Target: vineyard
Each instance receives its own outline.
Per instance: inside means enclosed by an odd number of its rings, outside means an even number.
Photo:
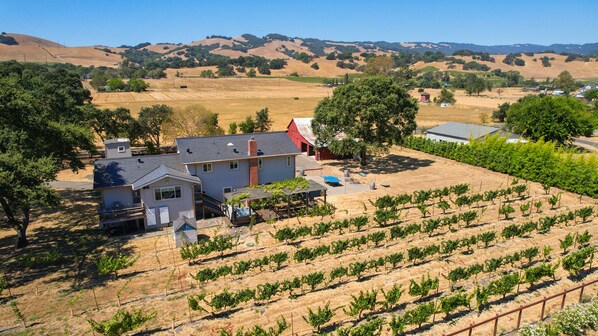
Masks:
[[[596,200],[519,179],[484,171],[484,184],[474,181],[448,183],[442,179],[435,184],[411,189],[385,189],[355,197],[347,196],[330,197],[337,210],[332,216],[303,217],[239,229],[217,227],[202,231],[206,236],[197,244],[176,250],[169,236],[150,237],[126,242],[125,246],[135,249],[116,249],[117,253],[98,253],[86,261],[95,273],[92,279],[75,290],[56,289],[53,281],[38,282],[33,286],[12,286],[10,277],[0,298],[16,297],[15,306],[2,305],[0,324],[12,326],[15,331],[47,316],[42,326],[51,326],[60,333],[82,334],[117,328],[139,328],[160,334],[186,334],[247,336],[256,335],[369,335],[418,334],[441,335],[491,317],[498,313],[595,279],[595,255],[598,236]],[[48,314],[32,308],[41,295],[49,296]],[[52,249],[42,256],[28,258],[23,261],[32,264],[57,255]],[[540,313],[531,309],[523,317],[522,324],[535,321]],[[474,330],[473,335],[491,335],[492,325]],[[546,316],[560,307],[560,301],[546,306]],[[596,296],[595,286],[586,290],[585,295]],[[517,322],[505,318],[505,329]],[[578,302],[570,295],[566,304]]]

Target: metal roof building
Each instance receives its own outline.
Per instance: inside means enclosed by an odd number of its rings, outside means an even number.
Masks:
[[[507,137],[507,142],[516,142],[525,141],[518,135],[503,131],[497,127],[487,126],[456,122],[448,122],[430,129],[425,132],[428,139],[441,141],[462,143],[465,144],[469,143],[470,138],[476,140],[489,136],[498,134]]]

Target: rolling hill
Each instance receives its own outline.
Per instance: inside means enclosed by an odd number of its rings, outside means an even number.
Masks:
[[[234,58],[245,56],[258,56],[270,59],[282,58],[287,60],[287,65],[282,69],[272,69],[271,76],[287,76],[295,72],[301,76],[312,76],[327,77],[340,76],[346,73],[356,73],[365,63],[362,53],[385,55],[401,52],[428,54],[440,52],[448,56],[459,50],[490,53],[496,62],[476,60],[478,63],[487,65],[490,69],[513,70],[519,71],[525,78],[543,79],[547,77],[556,77],[562,70],[568,70],[574,77],[582,79],[598,78],[598,59],[594,57],[581,58],[569,62],[566,56],[558,53],[567,53],[585,55],[598,55],[598,43],[581,44],[555,44],[547,46],[532,44],[522,44],[490,46],[463,43],[441,42],[437,43],[425,42],[342,42],[328,41],[311,38],[293,38],[278,34],[269,34],[261,38],[247,33],[237,37],[231,37],[215,35],[187,43],[165,43],[155,44],[143,43],[137,46],[106,47],[102,46],[84,46],[70,47],[40,38],[21,34],[5,33],[0,41],[0,60],[15,60],[23,62],[42,62],[71,63],[75,65],[117,67],[124,57],[122,53],[161,60],[187,59],[189,55],[200,52]],[[463,71],[463,64],[454,64],[444,60],[429,62],[419,61],[410,66],[416,70],[431,67],[444,71],[448,70]],[[337,66],[338,60],[328,60],[325,56],[330,53],[349,53],[354,57],[353,63],[357,69],[341,68]],[[525,53],[519,57],[525,61],[525,66],[510,65],[502,62],[507,53]],[[178,71],[186,75],[199,75],[206,67],[186,67]],[[550,67],[542,66],[541,57],[549,57]],[[474,60],[471,56],[455,56],[466,62]],[[307,62],[296,59],[300,55],[308,56]],[[318,64],[319,70],[312,67],[314,63]],[[13,41],[7,44],[4,40]]]

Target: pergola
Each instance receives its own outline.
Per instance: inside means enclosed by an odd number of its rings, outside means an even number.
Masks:
[[[267,190],[269,185],[262,185],[254,187],[247,187],[235,190],[224,194],[224,202],[233,207],[229,217],[234,224],[236,221],[236,210],[239,204],[229,204],[233,200],[237,200],[240,202],[247,202],[247,206],[251,209],[251,202],[256,200],[269,199],[281,196],[285,196],[286,202],[281,203],[274,205],[274,211],[278,212],[285,209],[289,218],[292,209],[302,206],[308,206],[310,199],[313,199],[313,194],[317,193],[320,197],[323,193],[324,203],[326,203],[326,187],[312,180],[306,180],[308,183],[307,187],[290,190],[286,189],[279,189],[274,192]],[[291,201],[291,197],[296,195],[302,199],[298,201]]]

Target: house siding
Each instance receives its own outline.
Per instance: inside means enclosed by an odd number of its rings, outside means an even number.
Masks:
[[[228,187],[232,187],[233,189],[245,187],[249,185],[249,160],[239,160],[239,168],[236,170],[229,170],[229,161],[212,163],[212,172],[206,173],[202,171],[202,164],[191,164],[189,169],[192,174],[194,173],[202,181],[202,191],[208,195],[218,200],[223,201],[223,188]]]
[[[121,187],[106,189],[102,191],[103,208],[107,209],[111,209],[115,201],[116,202],[120,202],[123,207],[133,207],[133,192],[130,186],[125,187]]]
[[[467,144],[469,143],[469,141],[465,139],[443,135],[431,133],[427,133],[426,136],[428,139],[437,141],[454,142],[458,143]]]
[[[259,180],[259,184],[264,184],[271,183],[277,181],[294,178],[295,176],[295,158],[294,154],[291,158],[291,167],[287,167],[286,162],[286,156],[266,158],[263,159],[263,169],[258,171]]]
[[[145,188],[141,189],[141,198],[146,208],[157,208],[167,206],[169,211],[169,217],[171,222],[180,217],[185,216],[189,218],[195,218],[195,206],[193,196],[193,184],[188,182],[170,178],[165,178],[149,185],[149,188]],[[181,186],[181,198],[177,199],[155,201],[154,188],[167,187],[169,186]],[[158,217],[159,215],[159,210],[155,210]]]

